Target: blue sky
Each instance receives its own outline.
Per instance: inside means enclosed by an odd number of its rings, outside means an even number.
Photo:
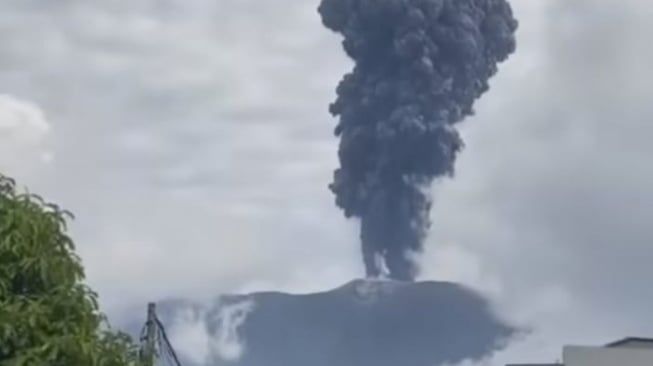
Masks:
[[[77,213],[72,232],[86,266],[90,284],[100,292],[105,308],[115,320],[149,300],[170,297],[206,298],[224,292],[272,289],[301,292],[332,288],[361,275],[356,223],[344,220],[327,187],[337,163],[334,121],[326,112],[338,80],[351,66],[341,50],[338,37],[322,27],[316,12],[317,2],[293,0],[266,2],[250,0],[165,0],[67,1],[7,0],[0,4],[0,168],[27,186]],[[422,261],[423,279],[456,280],[486,293],[504,316],[533,327],[533,335],[509,348],[498,360],[519,361],[554,361],[563,343],[598,343],[629,335],[653,336],[653,326],[643,321],[653,304],[649,283],[653,253],[653,164],[646,163],[653,152],[650,98],[652,53],[647,36],[652,30],[653,6],[643,1],[576,0],[512,0],[520,24],[518,50],[492,81],[492,90],[478,103],[476,116],[465,122],[462,131],[467,146],[457,163],[457,176],[434,187],[433,229]]]

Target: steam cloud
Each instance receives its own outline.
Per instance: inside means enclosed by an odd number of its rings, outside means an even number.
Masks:
[[[421,252],[430,224],[429,214],[431,205],[429,187],[436,178],[453,175],[455,158],[464,145],[454,125],[473,113],[473,102],[489,89],[488,81],[497,71],[497,64],[505,60],[515,49],[516,21],[507,0],[322,0],[319,10],[324,26],[344,35],[343,46],[346,52],[355,62],[354,70],[345,76],[337,88],[337,99],[330,107],[330,112],[340,119],[334,133],[341,138],[339,154],[340,168],[336,170],[330,188],[336,196],[336,204],[343,209],[346,217],[357,217],[361,219],[362,252],[368,277],[379,277],[386,270],[389,277],[399,280],[413,280],[418,273],[412,254]]]
[[[251,312],[257,308],[253,300],[246,298],[241,299],[237,298],[219,297],[215,303],[205,304],[194,304],[186,302],[178,302],[162,303],[161,311],[163,318],[167,318],[170,325],[171,337],[181,357],[193,365],[202,365],[230,363],[236,363],[246,351],[247,346],[246,341],[242,336],[242,328]]]

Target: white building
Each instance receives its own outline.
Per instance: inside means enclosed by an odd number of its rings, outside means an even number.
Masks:
[[[574,346],[567,346],[563,348],[563,359],[562,363],[520,365],[516,364],[506,366],[653,366],[653,339],[639,338],[628,338],[600,347]]]

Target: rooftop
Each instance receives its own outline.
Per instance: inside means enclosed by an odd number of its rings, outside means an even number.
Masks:
[[[649,348],[653,349],[653,338],[629,337],[607,344],[603,347],[608,348],[635,348],[639,349],[644,348]],[[557,363],[546,363],[542,364],[510,364],[505,366],[564,366],[563,364]]]
[[[629,337],[605,345],[605,347],[612,348],[653,348],[653,339],[649,338]]]

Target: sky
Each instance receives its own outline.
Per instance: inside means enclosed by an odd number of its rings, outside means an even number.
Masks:
[[[327,188],[337,163],[337,140],[332,134],[335,123],[327,109],[338,81],[352,65],[340,48],[340,38],[322,27],[316,10],[318,1],[192,0],[5,0],[0,3],[0,171],[77,214],[70,230],[86,268],[89,284],[100,293],[103,307],[116,323],[151,300],[173,297],[201,299],[227,292],[279,290],[301,293],[333,288],[363,274],[356,223],[343,218]],[[503,316],[532,330],[529,334],[490,362],[549,362],[559,358],[562,344],[600,344],[625,336],[653,336],[653,324],[647,322],[653,303],[651,285],[653,249],[653,165],[646,161],[653,155],[651,113],[653,51],[646,35],[653,31],[653,4],[639,0],[511,0],[519,21],[518,49],[491,82],[492,89],[477,103],[477,114],[460,127],[467,146],[457,162],[457,175],[434,186],[433,227],[421,260],[423,279],[461,282],[485,294]]]

